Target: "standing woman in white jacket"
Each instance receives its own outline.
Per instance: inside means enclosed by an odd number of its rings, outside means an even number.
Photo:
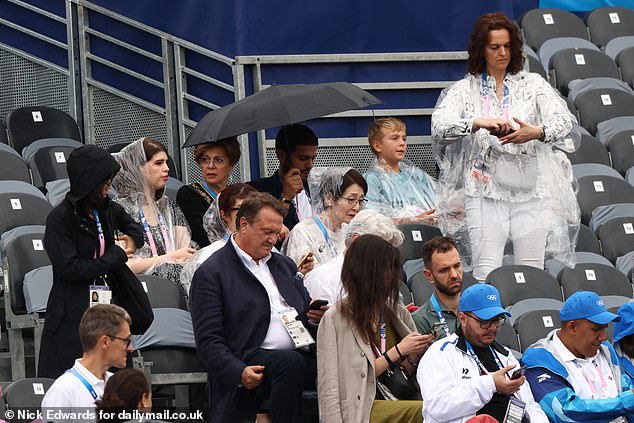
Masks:
[[[400,363],[415,380],[415,367],[433,340],[433,335],[419,335],[409,312],[399,304],[400,264],[400,255],[397,249],[385,240],[375,235],[362,235],[353,241],[346,251],[340,279],[348,295],[328,310],[320,322],[318,333],[317,354],[319,406],[322,423],[411,422],[421,422],[422,401],[385,401],[377,398],[376,378],[386,371],[390,362]]]

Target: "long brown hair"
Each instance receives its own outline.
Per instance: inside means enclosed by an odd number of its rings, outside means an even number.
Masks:
[[[500,12],[481,15],[475,25],[468,46],[468,73],[474,75],[481,74],[485,71],[486,67],[484,56],[484,49],[489,41],[490,31],[505,29],[509,32],[511,45],[511,58],[507,70],[510,74],[515,74],[523,69],[524,61],[522,53],[523,43],[522,36],[518,27],[510,19]]]
[[[96,406],[97,410],[109,413],[113,413],[113,419],[98,419],[98,422],[105,421],[123,421],[118,414],[124,411],[130,413],[136,409],[144,394],[150,394],[150,386],[147,379],[142,371],[138,369],[125,369],[117,372],[108,380],[102,398],[96,401]]]
[[[399,300],[400,272],[400,254],[397,248],[376,235],[365,234],[360,236],[353,241],[346,251],[341,274],[342,284],[348,295],[341,301],[340,310],[345,317],[357,330],[365,342],[370,343],[376,334],[377,324],[383,315],[387,323],[394,324],[397,319],[396,312]]]

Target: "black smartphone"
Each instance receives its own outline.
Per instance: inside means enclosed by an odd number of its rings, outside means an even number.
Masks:
[[[525,371],[527,368],[527,366],[523,366],[512,372],[510,379],[513,380],[518,379],[524,375]]]
[[[305,314],[310,310],[320,310],[322,306],[329,304],[328,300],[320,299],[318,299],[314,301],[300,314]]]
[[[515,129],[512,129],[506,133],[501,131],[491,130],[489,130],[490,134],[495,136],[499,138],[503,137],[512,133],[516,131]]]

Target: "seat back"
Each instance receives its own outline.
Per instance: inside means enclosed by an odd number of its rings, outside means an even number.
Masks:
[[[634,108],[634,96],[623,91],[612,89],[596,89],[587,91],[579,95],[575,101],[575,105],[578,110],[581,125],[585,128],[592,134],[597,134],[597,125],[600,123],[616,117],[631,115]]]
[[[522,300],[506,309],[511,315],[508,319],[512,326],[522,316],[527,313],[536,310],[560,310],[563,306],[563,302],[559,300],[548,298],[532,298],[528,299]]]
[[[614,264],[617,258],[626,254],[631,251],[634,251],[634,215],[627,217],[620,217],[611,219],[600,226],[598,230],[598,236],[601,242],[603,253],[604,256]]]
[[[582,134],[579,148],[573,152],[564,152],[572,164],[574,165],[582,163],[596,163],[608,166],[611,165],[609,153],[604,145],[591,135]]]
[[[438,227],[420,223],[414,223],[399,225],[399,229],[404,233],[404,240],[399,249],[401,256],[401,264],[409,260],[420,259],[422,256],[422,245],[427,241],[437,236],[442,236],[442,233]]]
[[[611,39],[622,36],[634,35],[634,10],[623,7],[603,7],[595,9],[589,13],[586,20],[590,37],[593,43],[601,47],[606,46]]]
[[[520,351],[520,347],[518,338],[515,330],[508,319],[505,323],[499,330],[496,337],[496,341],[501,344],[512,350]]]
[[[567,96],[569,91],[568,84],[572,81],[578,79],[583,79],[595,77],[606,77],[620,79],[620,75],[616,64],[610,57],[599,51],[585,48],[574,48],[570,49],[563,49],[554,54],[551,59],[551,68],[555,77],[556,87],[563,95]]]
[[[618,57],[621,52],[625,49],[634,46],[634,36],[622,36],[611,39],[606,45],[604,51],[605,53],[618,63]]]
[[[30,271],[25,274],[23,286],[23,293],[25,300],[26,313],[43,313],[46,311],[49,295],[52,288],[54,275],[53,274],[52,265],[47,265]]]
[[[561,300],[561,293],[560,288],[556,280],[548,273],[538,268],[522,265],[504,265],[490,272],[486,279],[487,283],[497,288],[500,294],[500,298],[503,307],[507,307],[527,298],[549,298]]]
[[[603,206],[599,206],[592,211],[592,215],[589,226],[595,233],[598,233],[599,228],[605,223],[612,219],[622,217],[630,217],[634,216],[634,203],[619,203],[615,204],[610,204]]]
[[[580,224],[579,232],[578,237],[578,241],[575,250],[577,252],[588,252],[598,254],[600,255],[601,253],[600,245],[598,239],[593,231],[587,226],[583,224]]]
[[[629,130],[623,131],[613,135],[607,140],[607,146],[612,158],[612,164],[614,168],[624,176],[628,169],[634,166],[634,129]]]
[[[36,140],[47,138],[66,138],[81,141],[80,131],[75,121],[71,116],[64,112],[50,107],[42,106],[34,106],[30,107],[21,107],[10,112],[5,118],[9,143],[17,152],[21,154],[23,149]]]
[[[430,298],[433,293],[435,289],[433,283],[432,285],[422,271],[416,273],[409,279],[407,284],[412,294],[414,304],[418,306],[423,305]]]
[[[14,411],[16,418],[11,420],[12,423],[19,422],[29,422],[34,419],[22,419],[18,418],[17,411],[26,409],[34,411],[40,409],[43,398],[48,391],[55,380],[47,378],[24,378],[11,383],[4,391],[4,399],[6,403],[7,409]]]
[[[559,310],[534,310],[526,313],[515,321],[515,328],[518,334],[522,353],[535,342],[547,336],[552,330],[560,328],[561,324],[559,314]]]
[[[587,225],[590,220],[592,212],[596,207],[609,204],[622,203],[630,203],[634,202],[634,187],[621,179],[609,176],[586,176],[578,179],[579,191],[578,189],[577,198],[581,211],[581,222]]]
[[[544,69],[550,69],[550,67],[552,56],[563,49],[578,48],[583,48],[591,50],[600,51],[598,47],[586,39],[575,37],[557,37],[545,41],[539,49],[539,55],[540,61]]]
[[[133,350],[142,350],[147,348],[168,347],[189,348],[196,349],[191,317],[190,313],[185,310],[174,308],[153,308],[154,320],[144,334],[133,336]]]
[[[624,255],[617,258],[615,267],[624,274],[628,276],[628,280],[632,281],[630,276],[631,272],[634,267],[634,251],[630,251]]]
[[[32,172],[33,184],[39,188],[43,188],[49,182],[61,179],[67,179],[68,177],[66,162],[67,159],[74,148],[70,147],[47,147],[39,150],[32,155],[29,160],[28,165]]]
[[[405,305],[409,305],[409,304],[414,302],[413,298],[412,293],[406,283],[402,282],[400,284],[399,291],[402,297],[403,304]]]
[[[628,47],[620,52],[617,58],[617,63],[620,68],[623,81],[627,82],[630,86],[634,86],[634,47]]]
[[[521,19],[521,26],[523,30],[526,44],[537,51],[546,40],[561,37],[576,37],[588,40],[588,36],[586,26],[580,18],[569,12],[557,9],[552,9],[545,8],[529,10]]]
[[[188,310],[187,301],[182,290],[178,288],[176,284],[169,280],[158,276],[143,274],[137,275],[137,276],[147,293],[148,299],[152,308],[174,308],[184,310]]]
[[[9,146],[4,144],[0,144],[0,163],[3,163],[0,167],[0,180],[15,180],[27,183],[31,183],[31,179],[28,168],[26,164],[15,150]]]
[[[16,315],[27,314],[26,303],[24,295],[24,279],[26,274],[35,269],[52,264],[44,248],[43,241],[45,227],[41,226],[23,226],[4,233],[1,238],[2,250],[3,257],[5,257],[7,262],[7,267],[5,270],[8,274],[9,291],[12,311]]]
[[[573,165],[573,173],[574,177],[578,179],[585,176],[591,176],[600,175],[611,176],[617,178],[622,178],[622,175],[618,173],[615,169],[605,165],[596,163],[581,163]]]
[[[566,268],[560,273],[559,278],[564,294],[565,298],[569,298],[571,295],[580,290],[592,291],[596,293],[600,296],[609,295],[614,295],[632,297],[632,286],[627,277],[616,268],[602,264],[592,263],[579,263],[573,268]]]
[[[615,117],[599,123],[598,122],[597,127],[596,138],[605,145],[609,144],[609,139],[614,135],[622,131],[634,129],[634,116],[618,116],[620,117]]]
[[[17,227],[25,225],[44,225],[48,214],[53,208],[41,192],[31,185],[24,182],[16,181],[0,181],[0,234]]]
[[[593,78],[579,79],[568,82],[569,91],[568,98],[574,103],[578,95],[582,94],[584,92],[594,89],[615,89],[623,91],[627,93],[634,94],[634,90],[626,83],[622,80],[608,77],[591,77]]]

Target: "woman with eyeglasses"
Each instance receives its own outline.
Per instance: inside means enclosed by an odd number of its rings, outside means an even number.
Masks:
[[[546,258],[556,258],[570,266],[574,265],[574,252],[581,214],[574,193],[574,181],[570,162],[562,151],[553,151],[553,146],[565,151],[574,151],[580,139],[575,117],[569,111],[564,100],[540,75],[523,71],[522,39],[519,27],[500,12],[482,15],[476,23],[468,47],[468,74],[441,94],[432,116],[432,149],[440,169],[436,201],[439,225],[444,234],[455,238],[470,251],[460,251],[463,257],[472,256],[473,274],[479,281],[484,281],[490,272],[501,265],[507,241],[511,244],[515,264],[543,268]],[[465,215],[461,223],[455,220],[463,209]]]
[[[196,145],[194,155],[196,162],[200,167],[202,175],[202,181],[181,187],[177,193],[176,201],[187,219],[192,234],[192,238],[201,248],[211,244],[203,227],[203,217],[212,204],[216,201],[219,193],[226,188],[231,173],[235,165],[239,160],[241,155],[240,146],[235,136],[217,141]]]
[[[292,259],[300,266],[308,253],[312,255],[316,267],[336,257],[338,253],[344,249],[345,227],[362,208],[366,202],[367,184],[365,180],[359,172],[349,168],[313,168],[308,177],[313,213],[313,217],[302,221],[294,227],[286,239],[281,251]]]

